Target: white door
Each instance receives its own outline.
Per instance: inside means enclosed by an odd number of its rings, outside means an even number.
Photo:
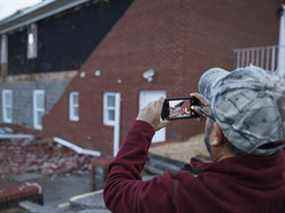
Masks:
[[[113,151],[113,156],[116,156],[119,150],[120,142],[120,106],[121,98],[120,93],[109,92],[105,92],[107,93],[104,93],[103,102],[103,109],[103,123],[108,126],[113,126],[114,128],[114,132]]]
[[[140,92],[139,103],[139,110],[140,110],[146,106],[151,102],[158,100],[162,97],[166,97],[166,91],[142,91]],[[166,128],[164,128],[156,132],[152,140],[152,142],[164,142],[166,139]]]

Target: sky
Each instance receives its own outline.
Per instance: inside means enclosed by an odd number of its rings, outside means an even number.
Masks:
[[[42,1],[40,0],[0,0],[0,20],[12,14],[18,10],[38,3]]]

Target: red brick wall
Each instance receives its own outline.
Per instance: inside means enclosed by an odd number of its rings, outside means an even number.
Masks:
[[[65,138],[83,146],[100,150],[107,154],[112,154],[113,140],[113,128],[104,126],[102,120],[102,109],[103,93],[107,91],[120,91],[122,97],[121,126],[122,140],[131,126],[138,112],[138,106],[139,90],[166,90],[169,97],[176,96],[185,96],[189,93],[196,90],[198,80],[205,69],[215,66],[230,68],[233,63],[231,51],[235,48],[276,44],[279,21],[278,10],[280,6],[280,0],[241,0],[237,1],[229,0],[208,0],[201,2],[194,0],[136,0],[129,9],[90,57],[82,68],[87,74],[82,80],[78,75],[68,87],[65,94],[50,113],[44,118],[45,134],[53,135]],[[203,131],[202,126],[195,121],[174,121],[167,130],[167,140],[183,140],[194,134]],[[68,121],[68,93],[73,90],[80,91],[80,122],[74,123]],[[150,68],[154,68],[157,72],[153,83],[147,83],[142,77],[142,73]],[[93,73],[97,69],[103,70],[102,76],[96,78]],[[123,83],[118,83],[119,78]]]

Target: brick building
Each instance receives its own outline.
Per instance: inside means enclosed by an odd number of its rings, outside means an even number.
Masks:
[[[76,144],[84,148],[98,151],[103,155],[113,155],[117,150],[140,109],[149,102],[163,96],[174,97],[187,95],[196,89],[197,81],[205,69],[215,66],[220,66],[230,69],[251,64],[262,66],[268,69],[277,70],[278,56],[283,52],[275,46],[282,42],[281,38],[283,14],[280,0],[255,0],[249,1],[245,0],[235,1],[208,0],[201,3],[196,0],[149,0],[83,1],[46,1],[37,7],[12,16],[0,23],[0,34],[2,34],[2,72],[3,79],[0,85],[2,91],[1,120],[41,129],[43,137],[53,137],[58,143]],[[154,142],[173,141],[182,141],[202,131],[202,124],[188,120],[175,122],[155,135]],[[8,48],[8,57],[4,53]],[[9,102],[3,99],[14,100]]]

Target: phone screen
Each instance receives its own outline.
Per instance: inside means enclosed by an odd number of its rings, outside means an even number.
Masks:
[[[168,116],[170,119],[183,118],[191,116],[191,104],[190,100],[172,100],[174,101],[169,101],[169,116]]]
[[[197,113],[192,110],[191,107],[193,105],[197,105],[199,104],[197,100],[192,97],[188,97],[190,98],[180,98],[166,99],[163,106],[162,113],[161,115],[162,119],[170,120],[185,119],[195,118],[199,117]]]

